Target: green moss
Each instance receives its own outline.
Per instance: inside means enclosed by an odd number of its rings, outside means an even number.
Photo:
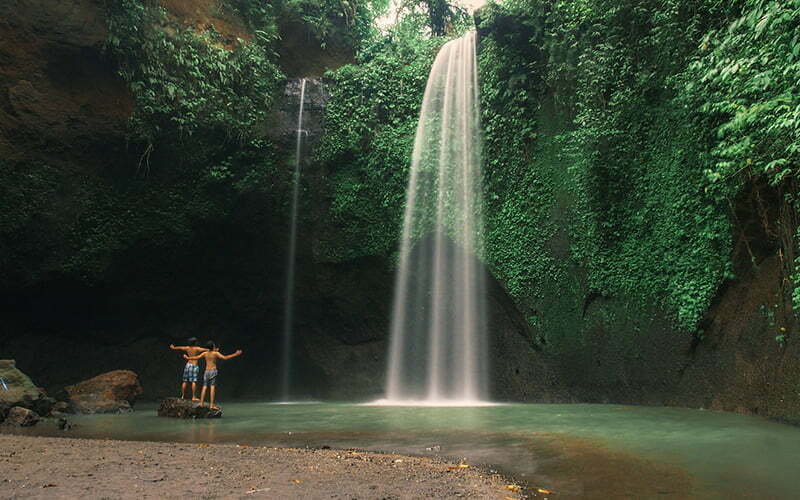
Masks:
[[[493,241],[490,250],[495,274],[503,278],[512,296],[522,303],[553,291],[553,281],[570,288],[566,269],[579,267],[587,271],[582,293],[664,306],[680,329],[693,331],[730,267],[730,230],[724,205],[704,193],[708,134],[693,131],[691,116],[672,100],[676,89],[671,76],[687,65],[693,49],[691,38],[701,32],[703,16],[690,16],[673,5],[612,5],[602,1],[581,3],[524,1],[493,7],[483,14],[483,27],[488,34],[481,43],[481,74],[486,112],[487,164],[509,178],[489,186],[490,197],[499,197],[492,227],[505,229],[508,234]],[[522,288],[516,274],[529,279]],[[539,150],[525,146],[539,144]]]
[[[361,52],[359,64],[346,66],[326,74],[326,82],[331,94],[325,117],[326,133],[316,152],[316,161],[322,164],[330,180],[329,192],[330,204],[325,225],[332,229],[319,241],[319,258],[334,261],[346,260],[366,255],[388,255],[396,250],[402,214],[410,158],[418,114],[430,65],[444,39],[423,37],[418,33],[423,18],[409,17],[390,37],[376,39]]]
[[[120,75],[128,82],[136,100],[131,129],[133,139],[151,144],[174,143],[185,146],[188,141],[201,145],[205,151],[214,151],[232,141],[241,142],[257,136],[257,125],[265,121],[282,76],[276,64],[274,49],[276,30],[274,16],[269,8],[246,10],[255,35],[250,43],[239,41],[231,49],[226,48],[220,35],[211,27],[203,32],[170,19],[157,2],[125,0],[109,6],[109,31],[107,47],[119,66]]]
[[[693,75],[692,62],[706,33],[735,19],[741,5],[712,2],[690,10],[678,2],[579,2],[523,0],[490,7],[481,12],[480,72],[485,140],[487,264],[536,327],[560,328],[549,320],[545,307],[581,309],[585,297],[616,297],[642,310],[663,309],[679,331],[694,331],[723,280],[731,274],[728,202],[709,189],[708,169],[714,165],[716,134],[713,122],[698,130],[698,107],[686,106],[686,81]],[[327,165],[332,181],[330,218],[343,237],[334,239],[328,253],[332,259],[393,252],[399,232],[400,208],[419,98],[437,43],[398,32],[380,44],[375,44],[359,63],[329,75],[333,95],[327,116],[330,131],[319,159]],[[549,296],[561,290],[575,295],[559,305]]]

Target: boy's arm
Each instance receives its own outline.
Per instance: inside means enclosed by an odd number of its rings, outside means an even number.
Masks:
[[[169,346],[171,350],[181,350],[185,351],[189,348],[186,346],[176,346],[172,344],[169,345],[171,346]]]
[[[188,360],[199,360],[199,359],[204,357],[204,354],[202,353],[195,356],[189,356],[185,354],[184,355],[183,357]]]
[[[241,350],[237,350],[233,353],[228,355],[221,355],[220,353],[219,357],[224,360],[227,360],[238,356],[242,354],[242,352]]]

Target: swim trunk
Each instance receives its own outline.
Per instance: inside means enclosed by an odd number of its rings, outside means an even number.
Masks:
[[[197,382],[199,377],[199,365],[195,364],[191,364],[187,363],[185,366],[183,373],[183,382]]]
[[[206,370],[204,373],[204,386],[217,386],[217,380],[218,370],[214,369],[215,370]]]

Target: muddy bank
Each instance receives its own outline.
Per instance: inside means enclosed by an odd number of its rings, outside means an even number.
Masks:
[[[522,498],[521,494],[507,489],[509,482],[501,476],[487,474],[475,468],[428,458],[415,458],[398,455],[336,450],[286,449],[240,445],[220,445],[136,442],[0,435],[0,496],[7,498],[99,497],[108,498],[168,498],[198,496],[205,498],[434,498],[456,497],[477,498]]]

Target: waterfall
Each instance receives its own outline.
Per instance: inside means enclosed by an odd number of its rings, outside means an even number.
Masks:
[[[281,374],[281,397],[283,401],[288,401],[291,394],[291,376],[293,348],[293,324],[294,290],[296,255],[297,226],[300,177],[302,136],[304,132],[302,128],[306,83],[306,78],[301,79],[300,99],[296,135],[295,167],[293,177],[293,187],[289,242],[288,247],[283,329],[283,344]]]
[[[472,31],[445,44],[437,55],[428,79],[416,133],[407,192],[399,264],[395,284],[386,392],[389,402],[415,401],[436,404],[481,402],[487,399],[487,379],[488,375],[485,273],[478,259],[483,249],[481,150],[476,54],[476,33]]]

